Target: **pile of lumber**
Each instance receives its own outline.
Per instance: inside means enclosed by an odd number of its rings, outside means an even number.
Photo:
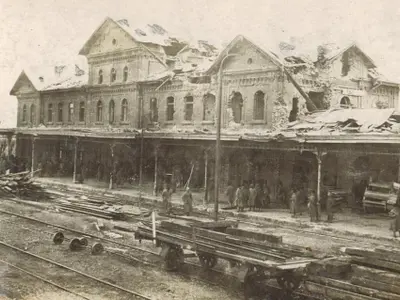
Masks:
[[[368,300],[376,299],[389,300],[400,300],[400,249],[377,248],[373,249],[351,248],[345,248],[343,251],[347,256],[312,262],[307,268],[308,276],[305,286],[309,291],[323,296],[329,299],[345,299]]]
[[[227,223],[224,232],[214,231],[209,223],[203,224],[199,222],[190,224],[182,221],[162,221],[156,227],[156,238],[160,241],[171,244],[179,245],[187,249],[209,254],[232,261],[241,262],[247,262],[256,265],[267,267],[282,265],[290,263],[291,264],[298,262],[301,267],[313,260],[312,255],[308,249],[289,245],[282,243],[282,237],[270,234],[249,231],[231,227]],[[135,235],[136,239],[152,239],[152,229],[148,223],[147,226],[139,226]],[[223,227],[219,224],[213,226],[220,229]]]
[[[14,173],[0,175],[0,196],[16,196],[23,199],[35,200],[36,201],[48,199],[50,198],[50,196],[43,187],[33,181],[32,178],[31,173],[27,171],[28,172]]]

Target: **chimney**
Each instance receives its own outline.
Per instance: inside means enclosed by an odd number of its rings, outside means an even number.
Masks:
[[[56,75],[60,76],[63,71],[65,67],[66,66],[62,65],[60,66],[56,66],[54,67],[54,71]]]
[[[41,75],[39,78],[40,82],[44,82],[44,79]]]
[[[117,23],[121,23],[121,24],[129,27],[129,23],[127,19],[122,19],[117,21],[119,22]]]

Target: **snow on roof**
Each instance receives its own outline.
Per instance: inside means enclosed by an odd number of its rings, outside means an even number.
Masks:
[[[80,87],[86,85],[88,82],[88,67],[86,62],[82,58],[78,58],[66,63],[62,63],[45,66],[44,65],[36,66],[31,66],[24,69],[24,71],[34,86],[39,91],[44,91]]]

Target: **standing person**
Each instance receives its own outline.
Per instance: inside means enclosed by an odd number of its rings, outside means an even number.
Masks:
[[[192,212],[193,199],[192,194],[189,187],[187,187],[185,192],[182,196],[182,199],[184,207],[184,211],[187,216],[191,216],[190,215]]]
[[[297,209],[298,193],[297,193],[295,188],[293,188],[291,192],[290,201],[290,211],[291,215],[293,218],[296,217]]]
[[[326,207],[327,215],[327,222],[331,223],[333,222],[334,208],[334,199],[332,193],[329,191],[328,191]]]
[[[234,187],[232,186],[231,182],[228,182],[228,186],[225,193],[226,196],[231,208],[233,208],[234,207],[235,193]]]
[[[169,202],[171,197],[170,192],[170,188],[169,190],[166,184],[164,184],[164,188],[161,197],[162,195],[162,198],[163,208],[167,214],[169,214],[170,208],[170,204]]]
[[[248,186],[248,184],[249,183],[245,182],[242,189],[243,203],[243,207],[247,207],[249,203],[249,199],[250,193]]]
[[[267,181],[265,181],[263,185],[263,192],[262,207],[267,208],[269,208],[268,207],[270,203],[270,190]]]
[[[260,184],[256,184],[255,188],[256,192],[255,205],[255,209],[258,209],[256,210],[261,211],[261,209],[263,201],[264,195],[262,190]]]
[[[310,194],[308,198],[308,208],[310,217],[310,221],[312,222],[316,222],[317,220],[317,207],[316,198],[314,190],[313,190],[309,192],[311,193]]]
[[[244,209],[244,205],[243,188],[244,190],[243,184],[237,188],[236,193],[236,200],[237,210],[238,212],[242,212]]]
[[[252,210],[255,211],[255,206],[256,196],[257,194],[256,189],[255,189],[253,184],[250,185],[249,194],[249,210],[252,211]]]

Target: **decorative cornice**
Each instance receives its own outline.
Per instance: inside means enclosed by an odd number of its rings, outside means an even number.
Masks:
[[[137,87],[136,84],[128,84],[130,85],[126,85],[106,86],[95,86],[88,89],[88,92],[94,95],[101,94],[119,93],[130,92],[135,92],[137,91]]]

